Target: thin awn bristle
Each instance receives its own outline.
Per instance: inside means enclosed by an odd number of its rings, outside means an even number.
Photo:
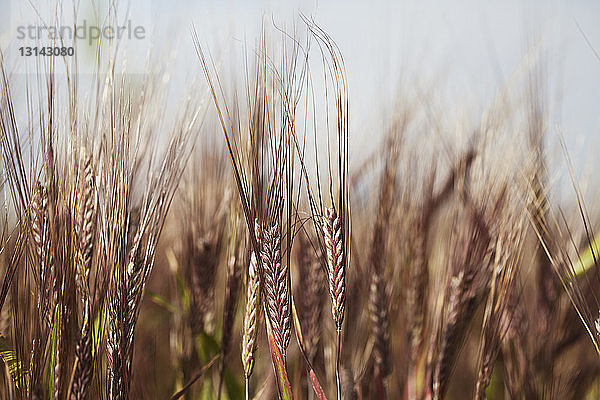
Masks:
[[[261,252],[261,261],[264,271],[264,280],[267,299],[265,306],[267,311],[267,315],[272,326],[276,344],[284,359],[291,335],[290,306],[289,302],[288,277],[288,267],[282,263],[280,246],[281,246],[279,226],[276,224],[269,229],[262,229]]]
[[[256,254],[252,252],[248,273],[247,285],[246,302],[242,342],[242,362],[246,380],[250,377],[252,373],[254,365],[256,346],[256,342],[258,330],[257,329],[260,311],[260,273],[259,275]]]
[[[344,317],[345,307],[346,286],[345,277],[345,262],[342,237],[342,231],[341,222],[334,208],[325,208],[325,219],[323,223],[323,231],[327,256],[328,275],[330,292],[332,303],[332,315],[338,332],[341,331]]]

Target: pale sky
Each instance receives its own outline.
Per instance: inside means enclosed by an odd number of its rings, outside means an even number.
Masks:
[[[549,84],[551,135],[557,135],[558,126],[565,135],[570,153],[588,158],[591,148],[597,148],[600,136],[600,60],[593,50],[600,52],[600,1],[517,0],[489,1],[465,0],[381,1],[241,1],[205,0],[201,1],[131,0],[131,13],[148,31],[148,37],[153,46],[170,57],[176,54],[172,70],[175,85],[185,86],[190,76],[198,76],[202,73],[191,41],[190,26],[194,25],[202,41],[216,54],[244,52],[244,45],[253,46],[263,20],[287,27],[299,24],[299,11],[311,17],[337,41],[345,59],[349,80],[351,128],[354,143],[369,142],[369,132],[378,130],[395,97],[400,79],[426,84],[436,81],[436,97],[448,113],[464,113],[474,120],[487,108],[496,94],[523,65],[527,54],[543,55],[544,67]],[[10,18],[0,17],[0,43],[6,59],[19,63],[16,53],[20,43],[14,40],[18,9],[27,8],[27,1],[0,0],[2,10],[10,9]],[[132,63],[143,58],[135,54]]]
[[[192,7],[171,8],[170,12],[192,19],[198,30],[209,36],[216,31],[225,46],[254,37],[262,14],[277,21],[292,21],[299,9],[313,17],[338,43],[345,58],[348,73],[351,101],[351,119],[355,130],[363,130],[381,118],[380,104],[388,103],[394,98],[397,80],[403,75],[411,79],[416,76],[424,82],[440,80],[440,97],[447,102],[448,109],[471,109],[476,115],[488,106],[497,92],[520,67],[528,53],[542,54],[547,78],[549,82],[548,92],[552,105],[551,124],[560,126],[573,150],[600,138],[600,60],[591,47],[600,53],[600,1],[528,1],[426,0],[422,1],[335,1],[283,2],[269,1],[254,3],[239,1],[204,1]],[[161,11],[160,2],[154,2]]]

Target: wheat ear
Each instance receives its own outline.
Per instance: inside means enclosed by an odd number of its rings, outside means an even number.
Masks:
[[[77,261],[76,277],[77,285],[83,304],[84,316],[79,338],[75,349],[76,363],[69,395],[70,400],[78,400],[86,398],[88,385],[91,380],[93,368],[91,327],[89,323],[91,312],[91,305],[89,291],[89,275],[91,267],[94,245],[94,234],[96,226],[96,207],[94,174],[92,156],[87,158],[83,170],[83,183],[82,196],[80,200],[78,215],[78,221],[75,227],[75,232],[77,244]]]
[[[256,347],[257,329],[260,311],[260,276],[258,272],[258,266],[256,256],[254,252],[252,252],[248,273],[247,285],[246,302],[243,331],[242,344],[242,363],[246,379],[249,379],[252,373],[254,365]]]
[[[87,389],[91,380],[93,363],[92,356],[92,333],[91,326],[89,323],[89,304],[87,298],[84,302],[84,319],[80,337],[77,343],[75,351],[76,359],[76,364],[70,391],[70,400],[81,400],[87,398]]]
[[[329,285],[332,304],[332,315],[338,332],[341,332],[345,309],[346,286],[345,277],[345,262],[343,246],[341,221],[334,208],[325,208],[325,219],[323,223],[323,235],[324,233],[327,260]]]
[[[31,206],[32,222],[32,237],[33,243],[39,264],[38,276],[39,282],[38,308],[40,312],[40,317],[44,322],[47,329],[51,328],[53,321],[53,313],[51,307],[52,289],[54,276],[53,275],[49,215],[49,205],[48,190],[42,183],[38,182],[35,191]]]
[[[389,327],[388,308],[385,283],[380,273],[376,272],[372,277],[369,296],[369,311],[371,322],[371,329],[374,340],[373,353],[375,364],[384,378],[390,373],[389,348]]]
[[[264,280],[267,299],[265,304],[267,315],[272,326],[276,344],[284,359],[291,335],[291,329],[288,281],[288,267],[281,262],[281,246],[279,226],[276,224],[269,229],[262,229],[261,253],[261,261],[264,271]]]
[[[83,185],[78,214],[78,221],[75,227],[75,232],[77,244],[77,283],[81,296],[88,297],[88,288],[89,272],[91,267],[94,245],[94,236],[96,220],[95,181],[94,183],[93,159],[90,155],[87,159],[83,168]]]

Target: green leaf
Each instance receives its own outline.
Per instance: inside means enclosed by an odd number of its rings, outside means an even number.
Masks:
[[[170,313],[175,314],[179,313],[178,312],[177,308],[165,298],[162,296],[150,290],[146,290],[146,295],[150,298],[152,302],[161,307]]]
[[[214,396],[213,395],[212,385],[211,381],[208,379],[201,383],[203,384],[202,385],[200,399],[203,400],[213,400]]]
[[[224,381],[226,390],[227,398],[232,399],[244,399],[244,389],[241,383],[237,380],[235,375],[228,368],[225,370]]]
[[[175,275],[178,290],[181,301],[181,304],[184,310],[189,310],[190,304],[190,298],[189,291],[185,282],[179,273],[178,271]]]
[[[0,357],[1,361],[5,364],[8,369],[14,384],[18,388],[20,388],[20,383],[24,382],[27,386],[27,381],[29,377],[29,371],[23,369],[22,363],[18,360],[15,351],[11,348],[9,344],[3,336],[0,336]]]
[[[219,353],[220,349],[219,347],[219,343],[216,338],[204,332],[202,332],[195,337],[196,350],[201,362],[206,363]]]
[[[92,339],[92,357],[96,357],[99,349],[102,342],[102,336],[105,329],[107,311],[106,307],[102,307],[100,311],[94,320],[93,332]]]
[[[598,259],[600,247],[600,235],[598,235],[592,242],[581,254],[578,260],[575,264],[574,269],[574,275],[578,277],[582,275],[588,271],[595,264],[594,255],[596,259]]]

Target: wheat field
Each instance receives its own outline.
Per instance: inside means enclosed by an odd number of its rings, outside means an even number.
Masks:
[[[594,179],[582,180],[563,140],[551,135],[543,62],[531,63],[515,72],[474,123],[465,122],[435,101],[435,86],[404,84],[373,134],[372,151],[352,143],[361,133],[351,122],[347,63],[334,35],[311,16],[300,13],[290,29],[263,20],[258,37],[250,38],[239,56],[244,68],[223,65],[225,50],[211,48],[193,25],[189,33],[195,80],[181,93],[171,94],[168,63],[149,63],[145,73],[126,72],[116,42],[99,42],[91,58],[97,60],[92,73],[78,74],[78,58],[58,54],[41,57],[32,74],[16,75],[0,54],[0,158],[2,205],[0,213],[0,398],[5,399],[476,399],[595,399],[600,397],[600,277],[598,223]],[[568,201],[560,198],[558,181],[567,183]]]

